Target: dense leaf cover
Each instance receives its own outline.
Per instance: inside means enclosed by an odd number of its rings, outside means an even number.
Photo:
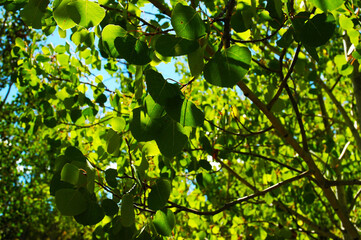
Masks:
[[[26,27],[14,33],[4,19],[1,37],[15,35],[2,56],[2,88],[17,86],[18,96],[11,105],[2,98],[1,107],[2,148],[9,137],[18,148],[18,156],[9,157],[11,148],[3,148],[1,154],[11,158],[12,163],[1,161],[1,179],[9,189],[12,180],[4,169],[15,166],[18,157],[24,158],[38,175],[36,187],[46,184],[46,179],[51,178],[48,188],[57,209],[63,216],[70,216],[83,225],[94,225],[92,239],[315,239],[360,239],[360,215],[361,108],[361,76],[358,62],[361,57],[359,42],[361,20],[358,14],[361,2],[354,0],[282,0],[174,1],[152,0],[148,1],[82,0],[0,0],[5,14],[19,14]],[[74,51],[69,44],[54,46],[41,41],[55,31],[63,38],[67,37],[77,46]],[[155,67],[163,62],[175,65],[179,79],[169,79]],[[111,76],[117,84],[116,90],[108,89],[100,70]],[[53,211],[43,206],[31,206],[42,212]],[[27,191],[39,190],[29,184]],[[29,138],[24,140],[21,133],[26,133]],[[4,131],[12,125],[15,130]],[[20,36],[19,32],[33,37]]]

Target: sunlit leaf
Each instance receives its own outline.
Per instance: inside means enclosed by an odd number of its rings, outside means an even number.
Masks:
[[[206,29],[205,25],[202,20],[198,14],[193,8],[189,6],[185,6],[180,3],[178,3],[175,7],[172,13],[171,22],[174,29],[179,37],[187,39],[191,39],[191,40],[200,38],[206,34]]]
[[[170,236],[172,233],[172,229],[174,228],[175,224],[175,218],[174,213],[169,209],[165,209],[167,210],[158,210],[155,215],[154,218],[153,223],[157,231],[160,235],[166,236]]]
[[[251,61],[251,53],[248,48],[244,47],[240,47],[235,45],[221,52],[217,52],[213,58],[205,65],[204,74],[205,79],[210,83],[217,86],[226,87],[232,87],[239,81],[244,77],[250,67]]]

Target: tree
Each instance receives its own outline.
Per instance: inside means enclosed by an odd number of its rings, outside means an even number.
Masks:
[[[54,148],[49,147],[49,143],[56,142],[50,136],[44,137],[33,133],[37,129],[29,129],[22,127],[22,122],[31,121],[35,116],[31,114],[31,106],[39,103],[29,91],[25,91],[10,101],[11,91],[14,87],[18,72],[18,62],[13,54],[17,51],[15,45],[36,38],[36,33],[26,28],[17,13],[6,11],[0,27],[1,36],[0,53],[1,71],[0,76],[1,84],[0,89],[6,89],[5,97],[0,103],[0,153],[1,157],[0,170],[0,203],[1,207],[0,214],[0,239],[70,239],[91,236],[92,231],[87,227],[77,224],[75,220],[61,216],[55,205],[54,198],[50,197],[49,190],[50,174],[46,174],[49,168],[49,159],[53,159],[60,153]],[[27,112],[27,117],[19,116]]]
[[[3,6],[16,5],[11,11],[19,11],[23,21],[46,36],[57,30],[62,37],[68,35],[77,48],[73,53],[68,44],[56,46],[35,44],[17,38],[11,56],[16,63],[17,75],[12,79],[24,101],[24,109],[17,124],[41,139],[51,139],[48,143],[55,153],[56,161],[49,161],[52,177],[50,192],[55,198],[56,206],[63,216],[70,216],[83,225],[96,225],[93,239],[155,239],[164,237],[210,239],[257,239],[300,238],[359,239],[360,190],[361,116],[361,75],[359,71],[359,1],[323,0],[296,1],[292,0],[238,1],[171,1],[167,3],[160,0],[121,2],[110,0],[7,1],[0,1]],[[172,60],[177,66],[180,79],[165,79],[155,65]],[[106,87],[102,75],[94,75],[93,70],[105,70],[119,82],[119,87],[114,91]],[[154,12],[142,12],[146,3],[155,6]],[[117,167],[109,168],[115,162]]]

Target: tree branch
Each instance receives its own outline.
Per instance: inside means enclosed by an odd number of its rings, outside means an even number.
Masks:
[[[4,105],[5,104],[8,97],[10,93],[13,83],[11,83],[10,82],[9,87],[4,99],[0,104],[0,110],[1,112]]]
[[[236,5],[236,1],[234,0],[229,0],[227,9],[226,14],[224,21],[224,31],[222,39],[223,40],[223,44],[225,48],[229,48],[230,46],[231,35],[230,34],[230,23],[233,10],[234,9]]]
[[[259,191],[255,193],[235,200],[227,203],[222,207],[216,210],[212,211],[201,211],[194,209],[188,208],[177,204],[170,201],[167,202],[171,204],[171,207],[174,207],[178,209],[174,212],[177,213],[183,211],[191,213],[198,215],[214,215],[226,210],[227,210],[236,205],[247,201],[257,197],[262,196],[269,192],[270,192],[282,186],[295,181],[303,178],[309,175],[310,173],[311,172],[307,171],[296,176],[273,185],[261,191]]]
[[[240,154],[243,155],[252,156],[266,160],[277,164],[281,166],[289,169],[298,173],[299,173],[303,172],[299,170],[288,165],[271,158],[261,155],[249,152],[235,151],[231,151],[234,153]]]
[[[342,207],[336,197],[334,193],[330,188],[326,186],[326,180],[312,158],[309,152],[306,152],[298,143],[293,137],[284,127],[280,121],[268,108],[264,103],[260,101],[258,97],[251,91],[243,81],[239,81],[237,85],[238,85],[243,92],[245,96],[251,100],[258,108],[260,110],[265,114],[279,134],[283,138],[285,142],[292,146],[293,148],[306,163],[308,165],[309,169],[316,179],[318,184],[322,189],[325,196],[328,200],[333,209],[336,213],[340,219],[349,235],[355,239],[360,237],[356,228],[350,220],[348,214],[344,212]],[[290,75],[291,70],[290,72],[286,75]],[[291,65],[290,69],[293,67]],[[300,45],[299,46],[297,49],[299,49]]]
[[[166,5],[162,5],[164,4],[160,1],[158,0],[149,0],[149,2],[153,4],[160,12],[161,13],[162,13],[170,17],[171,17],[172,13],[172,12]]]
[[[302,137],[302,141],[304,150],[307,152],[309,151],[306,135],[303,123],[302,118],[300,113],[296,102],[288,85],[286,81],[285,88],[286,90],[292,105],[294,110],[296,114],[297,122],[298,120],[298,125],[299,125]]]
[[[258,192],[258,189],[247,181],[247,180],[243,178],[232,169],[226,164],[223,161],[216,157],[217,158],[214,158],[215,161],[221,164],[221,166],[225,168],[229,172],[241,182],[249,188],[253,190],[254,192]]]
[[[316,81],[324,90],[328,95],[339,111],[344,119],[346,124],[350,130],[356,142],[356,145],[360,153],[361,153],[361,138],[359,134],[359,133],[354,126],[352,121],[349,117],[347,113],[340,103],[336,98],[332,92],[331,92],[327,86],[321,79],[317,79]]]
[[[295,65],[298,59],[298,56],[301,48],[301,44],[299,44],[297,48],[294,56],[290,67],[284,79],[283,78],[280,86],[276,94],[270,102],[268,103],[267,108],[269,110],[271,109],[273,105],[278,99],[282,92],[282,91],[286,84],[293,71]]]

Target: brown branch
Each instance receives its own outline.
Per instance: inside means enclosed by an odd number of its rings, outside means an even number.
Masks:
[[[229,172],[241,182],[249,188],[253,190],[254,192],[258,192],[257,188],[251,184],[245,179],[238,174],[226,164],[221,160],[218,158],[214,158],[215,161],[219,163],[220,163],[223,168],[227,169],[228,173]]]
[[[149,2],[153,4],[160,12],[161,13],[162,13],[170,17],[171,17],[172,13],[172,12],[166,5],[162,5],[164,4],[160,1],[158,0],[149,0]]]
[[[252,61],[256,63],[257,65],[266,70],[271,72],[278,73],[281,71],[269,68],[261,63],[261,62],[253,58],[252,57]]]
[[[280,86],[276,94],[270,102],[268,103],[267,108],[269,110],[271,109],[273,105],[278,99],[282,92],[282,91],[286,84],[293,71],[295,65],[298,59],[298,56],[301,48],[301,44],[299,44],[297,48],[294,56],[290,67],[284,79],[283,78]]]
[[[293,108],[296,114],[296,116],[301,133],[303,146],[304,149],[307,153],[309,150],[306,135],[303,123],[302,118],[300,113],[296,102],[289,87],[287,83],[285,84],[285,88],[289,97],[290,100]]]
[[[237,136],[244,137],[254,136],[257,135],[262,134],[273,129],[273,126],[268,127],[265,129],[258,132],[253,132],[244,127],[242,123],[241,123],[244,128],[249,132],[250,132],[249,134],[235,133],[227,130],[213,123],[211,120],[205,119],[205,121],[209,122],[211,125],[225,132],[226,133]]]
[[[260,101],[258,97],[250,90],[244,82],[240,81],[237,84],[243,92],[245,96],[251,100],[267,117],[277,131],[280,137],[294,149],[305,162],[308,166],[309,170],[314,175],[318,185],[322,188],[323,193],[343,224],[348,234],[354,239],[359,238],[358,232],[355,226],[350,220],[348,214],[344,211],[340,203],[337,199],[334,193],[330,188],[326,186],[326,180],[323,176],[320,170],[315,163],[310,153],[305,151],[285,128],[278,118],[272,113],[264,103]],[[299,50],[300,44],[298,48]]]
[[[183,211],[191,213],[198,215],[214,215],[229,209],[234,206],[241,203],[245,202],[257,197],[265,195],[265,194],[274,190],[282,186],[295,181],[303,178],[309,175],[310,173],[311,172],[307,171],[296,176],[273,185],[261,191],[255,192],[255,193],[235,200],[227,203],[225,204],[220,208],[216,210],[212,211],[201,211],[194,209],[188,208],[177,204],[170,201],[167,202],[171,204],[171,207],[174,207],[178,209],[174,212],[177,213]]]
[[[361,151],[361,137],[359,133],[355,127],[354,126],[352,121],[349,117],[346,111],[342,106],[340,102],[338,101],[334,95],[327,86],[321,79],[317,79],[316,81],[324,90],[328,95],[339,111],[344,119],[346,124],[350,130],[356,142],[356,145],[360,153]]]
[[[361,180],[357,179],[353,179],[349,180],[330,180],[326,182],[326,185],[329,186],[337,186],[354,185],[361,185]]]
[[[229,0],[227,9],[226,14],[224,20],[224,31],[222,39],[223,44],[224,48],[229,48],[230,46],[231,35],[230,32],[231,28],[230,25],[232,13],[236,5],[236,1],[234,0]]]
[[[231,151],[234,153],[240,154],[242,155],[251,156],[263,159],[277,164],[281,166],[289,169],[296,172],[300,173],[303,172],[299,170],[290,166],[279,161],[262,155],[254,153],[249,152],[235,151]]]
[[[313,229],[319,235],[327,237],[331,239],[341,239],[329,231],[326,229],[321,228],[321,227],[314,223],[306,217],[300,214],[296,211],[291,209],[282,203],[280,202],[275,202],[276,205],[282,210],[296,217],[296,218],[301,220]]]
[[[361,194],[361,188],[360,188],[355,195],[351,204],[350,205],[349,209],[348,210],[349,214],[351,212],[357,201],[357,199]]]
[[[8,90],[4,98],[4,99],[0,104],[0,110],[1,112],[4,105],[5,104],[8,97],[10,93],[11,89],[13,85],[13,83],[10,83],[9,86]]]

